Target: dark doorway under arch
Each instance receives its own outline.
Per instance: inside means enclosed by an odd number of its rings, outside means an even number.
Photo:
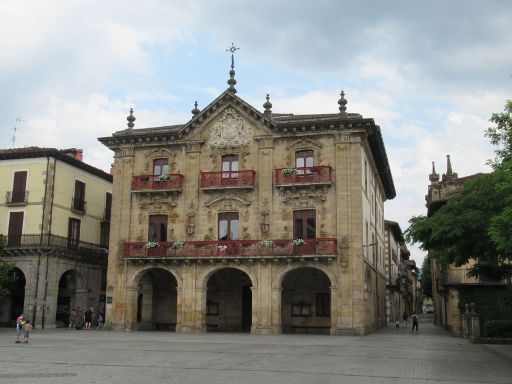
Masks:
[[[250,332],[252,324],[252,293],[251,288],[252,284],[248,275],[244,272],[234,268],[225,268],[213,273],[208,280],[207,286],[206,309],[206,319],[207,331],[240,332]]]
[[[326,334],[330,334],[331,318],[330,309],[331,305],[330,290],[330,282],[328,276],[323,272],[314,268],[303,267],[289,272],[285,277],[282,284],[281,303],[281,311],[282,327],[283,333],[303,333]]]
[[[7,287],[9,294],[0,301],[0,313],[1,311],[0,323],[7,325],[14,325],[17,317],[24,312],[25,296],[25,289],[26,281],[24,273],[18,268],[14,267],[11,271],[11,280]]]
[[[146,271],[141,275],[138,284],[137,307],[137,330],[160,330],[175,331],[177,319],[177,283],[176,279],[169,271],[159,268],[154,268]]]

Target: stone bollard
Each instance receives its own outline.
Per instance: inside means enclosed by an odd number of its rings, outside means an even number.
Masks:
[[[480,318],[475,309],[475,304],[471,302],[470,307],[471,323],[470,336],[470,340],[473,342],[478,342],[480,338]]]
[[[470,334],[471,328],[471,316],[469,308],[469,304],[465,304],[465,311],[463,315],[462,314],[463,322],[462,320],[463,330],[463,337],[467,339],[471,336],[471,332]]]

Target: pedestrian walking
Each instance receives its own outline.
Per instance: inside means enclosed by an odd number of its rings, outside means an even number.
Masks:
[[[22,314],[16,318],[16,339],[15,343],[21,343],[20,339],[21,331],[22,333],[22,328],[25,323],[24,315]]]
[[[402,318],[403,320],[403,325],[406,329],[407,328],[407,324],[408,316],[406,312],[403,312]]]
[[[415,313],[412,315],[412,319],[413,323],[411,333],[414,333],[415,328],[416,329],[416,333],[418,333],[418,318],[416,314]]]
[[[24,343],[27,344],[28,344],[29,339],[29,335],[33,328],[28,319],[23,326],[23,331]]]
[[[398,329],[400,328],[400,324],[399,320],[396,320],[395,324],[395,328]]]
[[[74,329],[75,327],[77,314],[76,313],[75,308],[72,308],[69,314],[69,329]]]
[[[88,308],[84,314],[85,325],[85,329],[91,329],[91,326],[93,314],[93,309],[91,306],[89,309]]]

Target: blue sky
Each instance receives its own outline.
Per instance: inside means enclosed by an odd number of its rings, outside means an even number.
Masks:
[[[0,147],[12,147],[13,127],[17,125],[16,146],[82,147],[87,162],[107,171],[113,155],[95,139],[125,128],[129,107],[135,108],[136,128],[187,122],[196,99],[201,109],[226,88],[230,59],[226,50],[233,42],[241,48],[236,54],[237,94],[261,110],[266,93],[270,93],[274,112],[313,113],[336,112],[340,89],[345,90],[349,111],[373,118],[381,126],[398,196],[386,204],[386,219],[399,221],[404,231],[410,216],[425,213],[424,200],[432,160],[440,173],[445,171],[446,155],[451,154],[454,170],[461,176],[488,170],[485,163],[494,153],[484,134],[491,113],[503,110],[505,100],[511,98],[512,77],[512,4],[508,1],[395,1],[391,2],[330,0],[304,1],[161,1],[130,2],[114,0],[65,1],[3,0],[0,5]],[[411,246],[413,259],[422,260],[423,252]]]

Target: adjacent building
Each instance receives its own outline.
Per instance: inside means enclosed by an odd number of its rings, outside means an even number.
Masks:
[[[178,125],[135,129],[133,110],[128,117],[128,128],[98,139],[114,152],[112,220],[107,285],[107,326],[116,330],[165,329],[182,332],[243,331],[259,334],[290,332],[360,335],[372,332],[386,324],[386,308],[384,202],[395,197],[395,190],[380,128],[373,119],[345,111],[347,102],[342,91],[338,112],[326,114],[274,114],[268,94],[262,112],[237,95],[233,67],[230,72],[229,88],[201,110],[195,105],[190,120]]]
[[[14,272],[15,282],[11,288],[11,295],[0,303],[0,324],[12,324],[17,316],[23,312],[37,327],[49,328],[66,325],[70,308],[75,307],[83,311],[87,307],[93,307],[98,311],[103,309],[105,296],[107,257],[109,242],[110,212],[112,200],[112,176],[82,161],[82,151],[78,149],[59,150],[51,148],[28,147],[0,150],[0,177],[2,184],[0,207],[0,232],[3,236],[3,248],[0,252],[0,258],[12,262],[15,266]]]

